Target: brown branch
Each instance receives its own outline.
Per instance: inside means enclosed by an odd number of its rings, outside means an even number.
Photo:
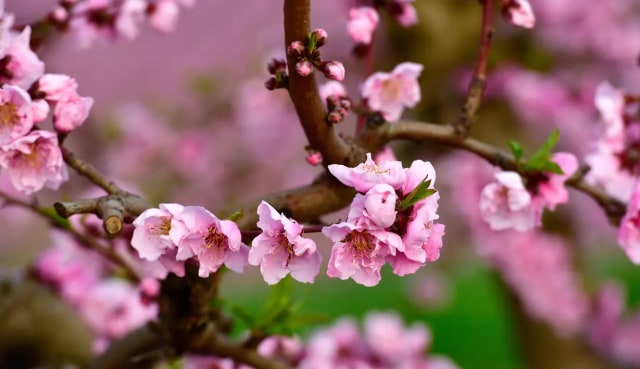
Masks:
[[[113,182],[107,180],[95,167],[79,158],[65,147],[61,145],[60,148],[61,149],[64,161],[80,175],[83,176],[110,194],[114,194],[120,191],[119,187]]]
[[[320,98],[316,81],[313,75],[305,77],[299,75],[296,71],[296,58],[292,56],[287,56],[288,72],[289,76],[288,91],[311,148],[321,153],[323,157],[323,163],[326,165],[334,163],[347,164],[363,160],[365,155],[355,153],[356,159],[352,158],[354,155],[348,146],[337,134],[332,124],[326,121],[327,113]],[[305,40],[310,31],[310,0],[284,0],[284,9],[285,49],[291,42]]]
[[[453,127],[428,123],[403,121],[391,124],[387,123],[378,128],[377,137],[379,141],[384,142],[400,139],[410,140],[418,142],[437,142],[471,152],[506,170],[517,171],[516,163],[512,155],[493,146],[475,139],[459,137]],[[602,206],[612,224],[617,225],[626,212],[626,205],[620,201],[610,196],[600,189],[586,183],[583,179],[583,173],[579,172],[567,181],[567,185],[591,197]]]
[[[113,342],[107,350],[91,362],[87,369],[139,369],[152,368],[155,363],[160,359],[160,354],[165,346],[162,338],[158,333],[153,331],[148,324],[129,333],[125,336]],[[151,355],[156,352],[158,355]]]
[[[462,137],[467,137],[470,127],[475,121],[478,115],[478,111],[481,105],[486,84],[489,53],[491,48],[494,29],[493,25],[494,13],[494,5],[493,0],[481,0],[482,4],[482,19],[480,45],[477,63],[476,62],[474,73],[469,86],[467,96],[459,117],[453,124],[456,134]]]

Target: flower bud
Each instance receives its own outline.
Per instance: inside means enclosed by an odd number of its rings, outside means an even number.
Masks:
[[[302,56],[305,50],[305,46],[303,42],[299,41],[293,41],[287,48],[287,55],[291,56],[292,57],[298,57]]]
[[[272,90],[276,89],[277,85],[277,82],[275,77],[271,77],[265,82],[265,86],[268,90]]]
[[[312,31],[311,36],[311,37],[315,37],[316,41],[316,47],[320,47],[324,45],[328,39],[328,35],[327,31],[321,28],[319,28]]]
[[[335,124],[339,123],[343,120],[344,116],[338,112],[334,111],[332,111],[328,113],[327,118],[326,117],[328,123]]]
[[[326,78],[338,81],[342,81],[345,76],[345,69],[342,63],[337,61],[329,61],[321,64],[321,69]]]
[[[268,72],[275,75],[279,72],[286,70],[286,63],[287,62],[282,59],[278,59],[274,58],[269,62],[268,67]]]
[[[305,77],[310,75],[313,71],[313,65],[309,61],[305,59],[302,59],[296,63],[296,70],[299,75]]]
[[[315,166],[316,166],[322,163],[323,159],[322,155],[320,152],[314,151],[312,152],[311,152],[307,155],[306,160],[310,165]]]

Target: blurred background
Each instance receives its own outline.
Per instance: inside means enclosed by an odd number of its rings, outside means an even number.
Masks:
[[[173,202],[204,206],[213,211],[237,207],[243,200],[308,183],[321,171],[305,162],[305,140],[285,91],[266,91],[266,64],[272,56],[283,56],[282,8],[280,2],[253,0],[239,2],[200,0],[193,8],[182,10],[176,31],[165,35],[143,26],[136,40],[105,41],[83,50],[71,32],[46,43],[40,53],[48,72],[68,74],[78,80],[80,94],[96,99],[89,121],[67,139],[70,147],[124,187],[157,202]],[[481,187],[490,181],[492,168],[478,159],[453,153],[447,147],[399,143],[392,145],[398,157],[407,164],[417,158],[433,162],[438,174],[441,222],[447,225],[441,259],[410,277],[398,278],[385,268],[381,284],[372,289],[320,275],[316,285],[295,284],[293,298],[312,320],[298,331],[304,338],[313,326],[323,326],[344,315],[360,318],[370,311],[399,311],[407,322],[425,322],[433,332],[432,352],[450,356],[461,368],[482,368],[571,367],[544,363],[534,366],[536,349],[530,346],[576,341],[574,357],[586,355],[592,299],[605,282],[616,281],[626,293],[626,307],[633,308],[640,299],[640,274],[615,243],[616,232],[594,201],[578,192],[570,192],[570,204],[544,217],[546,235],[527,238],[491,234],[478,221],[477,200]],[[557,127],[561,130],[559,149],[573,152],[581,159],[589,153],[602,128],[593,101],[595,87],[603,80],[638,94],[640,41],[640,6],[635,0],[614,0],[587,4],[577,1],[531,0],[538,21],[533,31],[515,28],[498,19],[491,57],[487,97],[471,135],[506,149],[507,139],[521,141],[529,154]],[[481,10],[476,0],[434,0],[417,2],[419,25],[402,29],[383,13],[382,28],[376,36],[374,52],[376,69],[388,71],[403,60],[423,63],[422,104],[404,115],[424,121],[445,123],[457,118],[477,52]],[[0,211],[0,267],[10,269],[27,266],[51,243],[45,223],[32,214],[7,206]],[[313,1],[312,26],[325,28],[330,35],[322,56],[344,62],[347,69],[346,85],[352,100],[358,101],[358,86],[365,78],[365,62],[352,56],[353,45],[345,31],[349,4],[338,0]],[[222,289],[224,301],[258,315],[270,290],[254,270],[243,276],[228,274]],[[5,11],[15,13],[18,24],[31,22],[46,15],[57,2],[41,0],[5,0]],[[96,191],[72,173],[70,181],[57,192],[39,193],[40,204],[95,195]],[[348,135],[354,131],[353,117],[339,128]],[[317,237],[327,261],[331,244]],[[331,214],[324,219],[332,222],[346,214]]]

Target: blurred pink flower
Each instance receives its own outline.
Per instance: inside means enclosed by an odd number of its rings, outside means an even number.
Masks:
[[[502,13],[504,18],[510,23],[514,25],[526,28],[533,28],[535,24],[535,16],[532,8],[528,0],[504,0],[502,6]]]
[[[640,181],[637,181],[630,199],[626,213],[622,219],[619,227],[618,242],[622,247],[631,261],[635,264],[640,264]]]
[[[361,88],[361,96],[366,99],[366,103],[371,110],[381,112],[387,121],[396,121],[400,118],[405,107],[412,108],[420,101],[421,97],[420,87],[417,80],[423,69],[422,65],[408,62],[404,62],[396,66],[391,73],[377,72],[368,77],[363,84]]]
[[[531,230],[536,224],[536,220],[531,207],[531,196],[524,186],[522,179],[517,172],[503,171],[494,175],[496,181],[487,185],[483,188],[480,200],[480,210],[483,218],[493,230],[502,230],[512,228],[521,231]]]
[[[365,6],[361,6],[363,7],[351,8],[349,12],[349,19],[347,23],[347,30],[351,39],[357,43],[366,44],[370,44],[379,22],[379,15],[375,8]]]
[[[0,91],[0,146],[5,145],[16,139],[24,136],[30,131],[34,124],[31,98],[26,91],[19,87],[11,85],[4,85]]]

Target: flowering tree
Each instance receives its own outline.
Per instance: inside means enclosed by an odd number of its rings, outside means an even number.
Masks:
[[[128,106],[114,130],[115,144],[102,146],[108,135],[99,135],[89,160],[70,148],[91,125],[94,104],[71,75],[51,71],[44,52],[59,34],[72,33],[81,47],[137,37],[144,22],[163,33],[175,30],[180,11],[198,11],[194,0],[60,0],[42,19],[20,24],[0,0],[0,197],[5,215],[24,210],[48,223],[52,246],[38,253],[22,272],[6,277],[6,303],[0,300],[0,362],[9,367],[174,368],[457,368],[448,357],[427,353],[432,334],[423,324],[406,325],[398,313],[369,312],[361,325],[346,317],[301,339],[300,333],[313,322],[299,313],[291,292],[292,284],[314,284],[321,274],[366,287],[377,287],[387,275],[410,276],[436,265],[451,243],[472,243],[477,254],[494,270],[508,298],[528,368],[640,366],[638,318],[625,313],[624,295],[618,284],[587,285],[588,271],[579,261],[595,238],[572,234],[604,234],[615,227],[619,246],[633,264],[640,263],[640,185],[637,181],[639,97],[602,79],[625,80],[626,74],[603,72],[605,65],[634,63],[640,44],[628,34],[638,34],[631,17],[639,9],[629,0],[615,0],[593,13],[582,7],[541,0],[532,7],[527,0],[481,0],[471,11],[479,24],[479,44],[473,70],[453,71],[465,85],[454,105],[462,107],[447,124],[405,120],[406,110],[426,105],[420,83],[431,66],[404,60],[387,69],[374,70],[382,26],[418,27],[421,5],[409,0],[358,0],[338,7],[347,22],[341,23],[353,59],[364,63],[347,64],[327,57],[328,31],[312,27],[310,0],[283,0],[284,42],[268,65],[264,84],[248,80],[236,95],[213,92],[207,80],[198,85],[209,94],[195,116],[179,114],[179,129],[158,122],[158,118],[139,106]],[[535,41],[515,41],[531,50],[540,41],[554,55],[576,61],[573,71],[561,63],[549,66],[545,74],[531,72],[506,57],[492,70],[494,42],[504,36],[531,37]],[[257,317],[221,298],[222,282],[255,269],[271,293],[262,314]],[[474,138],[513,124],[482,122],[481,111],[491,112],[498,99],[509,103],[524,132],[540,119],[531,140]],[[38,319],[20,315],[23,295],[60,323],[48,336],[39,331]],[[33,356],[28,334],[62,346]],[[439,144],[444,151],[437,153],[397,145],[410,140],[424,147]],[[92,188],[81,190],[69,182],[69,169],[88,183]],[[613,227],[595,223],[591,214],[604,214]],[[605,37],[590,39],[584,31],[596,27]],[[569,189],[585,195],[569,204]],[[419,297],[432,280],[423,280],[415,296]],[[597,125],[590,116],[592,107],[600,114]],[[583,53],[598,55],[588,60],[580,60]],[[416,116],[432,119],[430,113],[418,112]],[[60,319],[55,311],[73,312]],[[546,27],[536,27],[536,14]],[[204,121],[192,126],[182,120]]]

